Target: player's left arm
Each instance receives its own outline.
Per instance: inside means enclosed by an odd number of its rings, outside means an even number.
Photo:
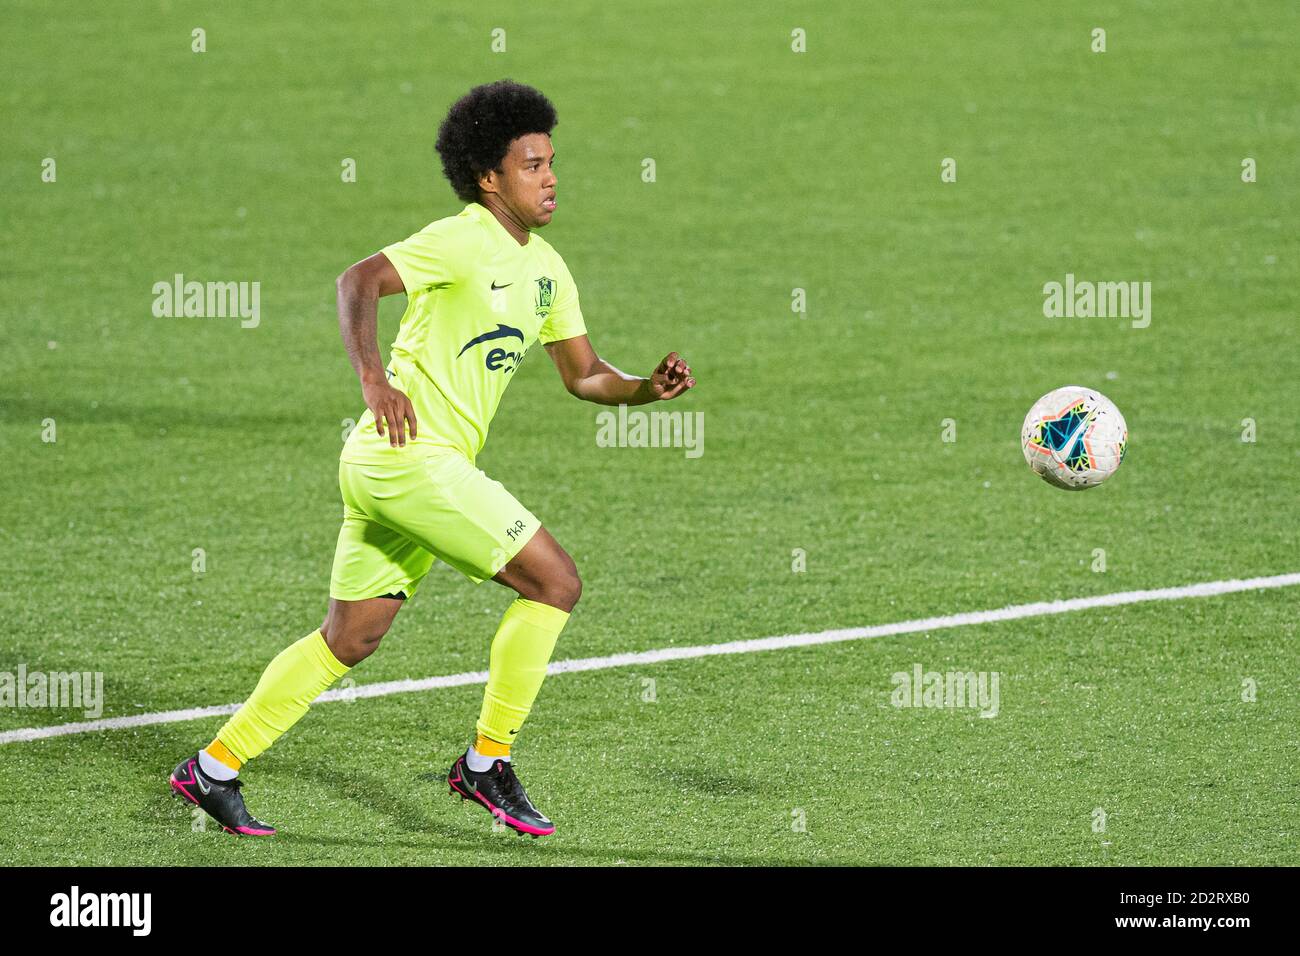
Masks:
[[[635,405],[674,399],[695,386],[696,381],[687,362],[676,352],[670,352],[647,378],[628,375],[603,360],[595,352],[586,334],[544,344],[569,393],[581,399],[603,405]]]

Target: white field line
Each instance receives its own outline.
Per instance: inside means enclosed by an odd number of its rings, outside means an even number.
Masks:
[[[947,615],[880,625],[777,636],[716,644],[666,648],[601,657],[558,661],[549,665],[548,674],[600,670],[685,659],[775,650],[930,631],[1156,601],[1170,601],[1300,585],[1300,572],[1265,577],[1210,582],[1178,587],[1124,592]],[[142,714],[0,732],[0,744],[38,740],[74,734],[174,723],[232,714],[241,704],[231,704]],[[431,677],[365,684],[351,688],[325,691],[316,702],[360,699],[486,683],[486,670]]]

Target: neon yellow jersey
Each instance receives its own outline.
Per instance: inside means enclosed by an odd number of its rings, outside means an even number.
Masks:
[[[435,221],[413,236],[382,249],[403,281],[409,299],[387,368],[390,383],[410,397],[417,417],[418,437],[403,448],[392,448],[387,435],[380,437],[368,408],[346,441],[341,457],[344,461],[371,464],[398,462],[453,447],[473,462],[485,441],[490,423],[515,370],[535,340],[544,344],[586,334],[575,283],[559,254],[534,232],[522,247],[484,206],[471,202],[459,215]]]

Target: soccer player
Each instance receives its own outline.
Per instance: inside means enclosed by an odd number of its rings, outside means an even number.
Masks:
[[[453,105],[439,130],[436,146],[447,178],[466,208],[349,267],[337,281],[341,333],[368,408],[344,445],[338,470],[344,513],[333,564],[328,612],[320,628],[285,649],[270,662],[252,694],[205,748],[180,762],[170,777],[171,786],[233,833],[265,837],[276,830],[249,814],[241,793],[240,769],[295,725],[315,698],[374,651],[405,601],[413,597],[436,557],[477,583],[490,578],[516,592],[490,645],[488,678],[473,742],[447,773],[451,792],[480,805],[516,831],[536,836],[554,833],[554,824],[530,801],[511,763],[511,749],[540,689],[556,641],[580,595],[581,583],[573,560],[530,511],[474,465],[502,395],[533,342],[541,340],[571,395],[603,405],[638,404],[675,399],[696,384],[688,363],[672,351],[646,379],[625,374],[596,356],[587,336],[575,283],[561,257],[534,231],[550,222],[557,206],[551,134],[558,120],[551,101],[531,87],[504,80],[475,88]],[[404,291],[409,300],[386,368],[377,343],[377,299]]]

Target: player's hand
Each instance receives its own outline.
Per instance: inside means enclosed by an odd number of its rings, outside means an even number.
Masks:
[[[362,385],[364,400],[374,416],[378,434],[383,437],[386,425],[391,447],[405,446],[407,425],[412,439],[417,436],[417,423],[413,406],[407,395],[391,386],[386,381],[365,383]]]
[[[670,352],[650,376],[650,389],[656,400],[670,400],[677,397],[687,390],[695,386],[696,381],[691,375],[691,370],[686,361],[675,352]]]

